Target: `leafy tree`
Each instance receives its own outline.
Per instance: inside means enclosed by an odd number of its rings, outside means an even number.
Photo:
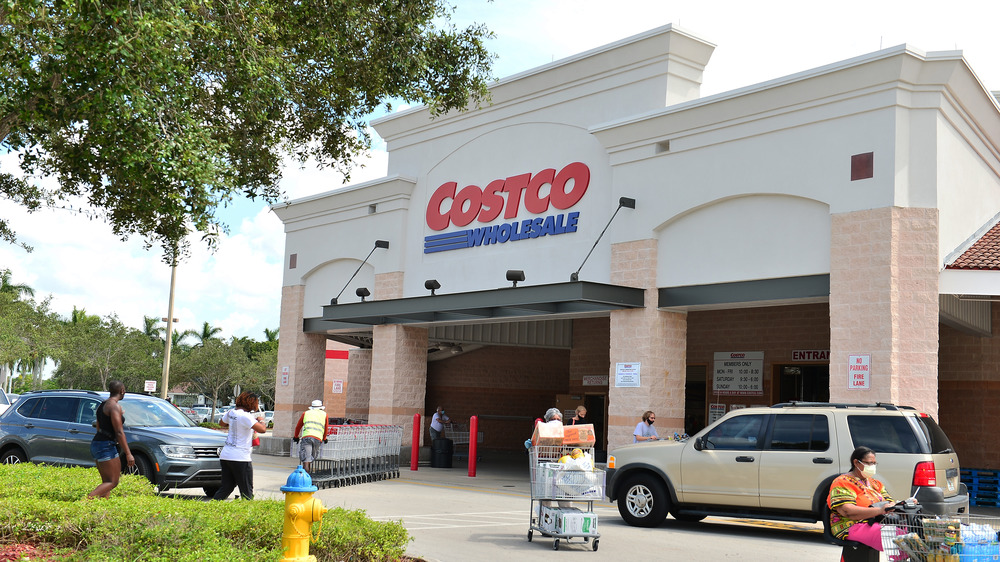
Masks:
[[[272,329],[264,328],[265,340],[267,342],[277,342],[279,335],[279,329]]]
[[[2,269],[0,272],[0,293],[13,295],[15,300],[21,299],[26,296],[33,297],[34,295],[34,289],[25,284],[15,284],[11,283],[12,273],[9,269]]]
[[[161,344],[164,340],[165,327],[160,325],[160,320],[154,317],[143,316],[144,323],[143,330],[144,335],[154,341],[161,342]]]
[[[185,332],[185,334],[193,337],[199,342],[194,345],[199,346],[203,346],[208,340],[218,340],[215,335],[222,332],[222,328],[211,326],[209,322],[205,321],[200,332],[191,330]]]
[[[154,345],[142,332],[125,326],[115,315],[109,315],[98,322],[70,323],[65,324],[64,341],[55,375],[65,386],[101,390],[106,390],[108,381],[112,379],[121,380],[130,391],[140,390],[145,379],[159,379],[157,361],[154,356]]]
[[[483,43],[491,34],[481,24],[458,30],[449,20],[448,0],[348,0],[224,2],[201,0],[164,0],[120,1],[4,0],[0,10],[0,147],[18,151],[27,182],[8,172],[0,173],[0,194],[33,210],[48,200],[81,197],[100,212],[122,239],[135,234],[164,247],[166,263],[175,264],[190,228],[202,233],[211,246],[221,225],[214,212],[238,195],[276,201],[283,157],[343,168],[370,145],[366,118],[391,98],[425,104],[436,113],[485,100],[491,58]],[[58,189],[48,194],[31,181],[42,175],[58,179]],[[0,238],[15,241],[7,223],[0,218]]]
[[[245,376],[250,363],[243,349],[238,345],[231,345],[217,339],[207,339],[202,346],[193,348],[187,353],[179,357],[177,362],[172,364],[172,372],[178,383],[185,383],[207,396],[211,396],[213,404],[212,417],[215,413],[215,406],[218,402],[221,393],[228,397],[234,385],[240,382]]]

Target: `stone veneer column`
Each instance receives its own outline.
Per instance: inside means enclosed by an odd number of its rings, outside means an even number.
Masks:
[[[831,402],[889,402],[913,407],[937,417],[939,312],[938,209],[891,207],[832,215],[831,227],[830,321],[831,325],[830,396]],[[871,355],[870,390],[849,390],[848,355]]]
[[[346,403],[345,416],[351,419],[368,419],[370,414],[369,409],[371,382],[372,349],[355,349],[350,351],[348,363],[348,375],[350,383],[346,390]]]
[[[307,334],[302,332],[303,318],[303,308],[305,289],[304,285],[282,287],[281,313],[279,329],[281,336],[279,340],[275,393],[274,436],[279,437],[291,437],[299,415],[308,408],[312,400],[323,397],[326,349],[326,337],[321,334]],[[282,379],[286,367],[288,371],[288,385],[282,385]]]
[[[611,283],[645,289],[645,308],[618,310],[610,312],[609,430],[608,447],[612,449],[633,442],[632,434],[644,411],[651,410],[657,414],[656,427],[661,437],[672,436],[673,432],[682,432],[684,425],[684,398],[686,371],[687,314],[657,311],[658,293],[656,285],[657,239],[648,239],[612,245]],[[621,362],[637,362],[641,364],[639,388],[615,387],[616,364]]]
[[[374,327],[369,415],[369,423],[400,425],[404,427],[403,445],[411,445],[413,413],[423,412],[426,389],[428,331],[424,328],[414,328],[401,325],[380,325]]]

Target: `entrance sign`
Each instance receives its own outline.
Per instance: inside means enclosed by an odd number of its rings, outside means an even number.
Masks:
[[[640,387],[640,369],[641,363],[617,363],[616,368],[615,387]]]
[[[829,361],[830,350],[792,350],[792,361],[798,362],[817,361]]]
[[[715,352],[714,357],[713,394],[735,396],[763,395],[763,364],[764,352]]]
[[[605,375],[584,375],[582,378],[582,386],[608,386],[609,380],[609,376]]]
[[[849,355],[848,366],[848,389],[857,390],[866,390],[871,388],[870,354],[862,355]]]

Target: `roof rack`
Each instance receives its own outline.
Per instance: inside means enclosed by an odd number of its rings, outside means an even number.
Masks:
[[[23,393],[20,395],[22,396],[30,394],[42,393],[61,392],[82,392],[91,394],[95,395],[99,395],[99,392],[97,391],[82,389],[41,389],[39,390],[30,390]]]
[[[899,406],[889,403],[884,403],[878,402],[873,404],[857,403],[842,403],[820,402],[806,402],[792,401],[772,405],[771,408],[803,407],[830,408],[883,408],[887,410],[896,411],[902,409],[914,410],[914,408],[907,406]]]

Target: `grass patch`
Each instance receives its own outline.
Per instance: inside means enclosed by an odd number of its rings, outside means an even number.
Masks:
[[[282,556],[281,540],[285,503],[275,500],[205,502],[156,496],[148,480],[139,476],[124,475],[108,500],[88,500],[83,498],[101,481],[96,468],[61,468],[22,463],[0,467],[0,542],[40,545],[51,549],[67,560],[101,560],[188,561],[279,560]],[[371,521],[363,511],[334,508],[325,514],[318,542],[310,546],[310,553],[320,561],[388,562],[405,559],[404,552],[410,537],[400,523]]]

